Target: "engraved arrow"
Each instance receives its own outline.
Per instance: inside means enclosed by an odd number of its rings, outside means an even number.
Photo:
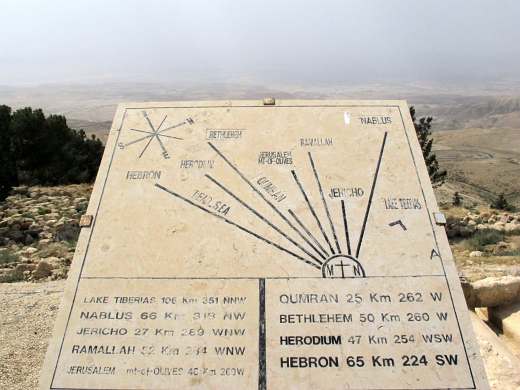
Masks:
[[[434,249],[432,249],[430,257],[430,259],[433,259],[433,257],[439,257],[440,259],[440,254]]]
[[[404,231],[408,230],[407,229],[406,227],[401,220],[396,220],[398,221],[390,222],[389,225],[390,226],[392,227],[397,225],[401,226]]]

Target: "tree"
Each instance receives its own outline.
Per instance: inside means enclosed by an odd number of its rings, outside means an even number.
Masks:
[[[40,184],[36,177],[38,176],[37,172],[45,166],[49,155],[52,151],[50,146],[45,117],[42,110],[33,110],[30,106],[13,112],[11,118],[10,127],[12,139],[13,149],[19,180],[25,184]]]
[[[502,210],[510,210],[513,208],[509,204],[506,198],[504,193],[500,193],[496,199],[492,201],[492,202],[490,206],[495,209]]]
[[[0,201],[4,200],[8,195],[12,187],[18,184],[17,172],[13,153],[11,132],[10,128],[11,118],[11,111],[10,107],[4,105],[0,105]]]
[[[453,196],[452,201],[453,206],[458,206],[462,205],[462,197],[459,192],[456,191]]]
[[[433,119],[431,116],[427,117],[422,117],[417,121],[415,108],[411,105],[410,112],[417,136],[423,155],[427,168],[429,176],[433,186],[437,187],[443,184],[446,178],[447,172],[446,170],[441,170],[435,154],[432,152],[433,140],[431,137],[431,128]]]
[[[12,112],[8,106],[0,106],[0,201],[6,197],[12,187],[19,184],[32,185],[53,185],[90,182],[94,180],[101,160],[104,148],[100,140],[94,136],[88,138],[83,130],[77,131],[68,127],[65,117],[58,115],[45,116],[41,110],[28,107]]]

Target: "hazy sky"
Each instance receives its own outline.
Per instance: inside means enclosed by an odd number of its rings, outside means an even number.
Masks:
[[[507,79],[520,80],[520,0],[474,0],[354,1],[312,0],[237,0],[231,1],[209,0],[166,1],[138,0],[50,0],[44,1],[0,0],[0,84],[108,81],[176,81],[180,80],[273,82],[284,83],[325,83],[405,81],[485,81]]]

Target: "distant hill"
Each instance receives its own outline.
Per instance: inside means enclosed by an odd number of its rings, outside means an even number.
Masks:
[[[111,125],[111,121],[90,121],[78,119],[68,119],[68,124],[71,128],[78,129],[83,129],[87,135],[94,134],[98,138],[104,143],[106,143]]]
[[[157,83],[107,83],[100,85],[45,85],[29,87],[0,87],[0,102],[15,107],[31,106],[42,107],[46,112],[66,115],[69,125],[73,128],[83,128],[87,134],[94,134],[102,140],[106,140],[117,104],[122,102],[137,101],[209,100],[220,99],[260,99],[271,95],[279,99],[405,99],[416,108],[418,117],[430,115],[434,117],[433,125],[435,144],[441,165],[449,170],[448,183],[439,190],[438,194],[442,200],[449,201],[454,190],[458,191],[480,203],[487,203],[500,192],[508,194],[512,202],[520,207],[520,81],[506,81],[485,86],[475,85],[433,85],[426,83],[405,84],[401,83],[385,83],[365,85],[299,86],[264,86],[250,82],[210,83],[186,82],[177,84]]]
[[[456,130],[434,132],[435,148],[437,157],[441,166],[448,170],[448,177],[447,184],[437,191],[440,201],[450,202],[454,191],[458,191],[472,201],[478,204],[489,204],[499,193],[504,192],[509,202],[520,207],[520,129],[494,129],[469,128]]]
[[[520,97],[497,97],[482,96],[478,97],[460,97],[436,104],[428,105],[421,105],[417,108],[435,117],[436,121],[436,130],[471,128],[515,128],[520,129]]]
[[[483,129],[520,129],[520,97],[451,97],[437,103],[420,103],[415,105],[419,116],[430,115],[435,119],[433,128],[434,132],[438,130]],[[83,112],[73,111],[67,115],[73,116],[68,122],[72,128],[83,128],[87,134],[94,134],[105,143],[111,124],[111,120],[95,120],[97,108],[90,112]],[[74,115],[90,117],[92,120],[82,119],[75,119]],[[115,112],[116,104],[111,107]],[[409,104],[414,104],[413,100],[409,100]],[[104,106],[103,111],[110,107]],[[436,101],[438,97],[430,98]],[[201,100],[205,96],[201,94]],[[98,115],[102,118],[106,115]]]
[[[95,131],[105,127],[105,122],[111,122],[118,103],[136,101],[214,100],[219,99],[260,99],[271,95],[279,99],[297,98],[306,99],[404,99],[416,106],[418,115],[433,115],[436,120],[435,130],[470,128],[520,128],[520,83],[511,81],[489,86],[432,85],[419,83],[409,84],[400,83],[318,86],[265,86],[249,82],[226,82],[205,83],[194,81],[187,81],[183,83],[126,83],[82,84],[53,84],[20,87],[0,86],[0,104],[6,104],[14,108],[28,106],[41,107],[48,113],[63,114],[70,120],[95,122],[95,124],[84,124]]]

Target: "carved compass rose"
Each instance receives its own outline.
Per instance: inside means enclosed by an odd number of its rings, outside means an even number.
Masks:
[[[147,123],[149,128],[145,130],[132,128],[128,130],[138,133],[147,134],[127,143],[119,143],[118,146],[121,150],[131,145],[143,142],[145,145],[139,154],[138,158],[142,157],[152,142],[156,140],[162,150],[162,155],[165,159],[169,159],[170,156],[164,144],[163,140],[168,139],[183,140],[183,138],[177,137],[170,134],[164,134],[167,132],[184,125],[194,123],[193,119],[189,118],[186,119],[182,122],[163,128],[163,126],[167,118],[166,114],[157,127],[155,127],[145,111],[141,111]]]

